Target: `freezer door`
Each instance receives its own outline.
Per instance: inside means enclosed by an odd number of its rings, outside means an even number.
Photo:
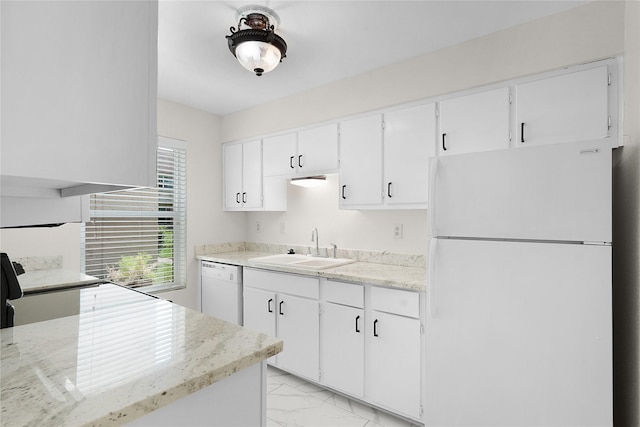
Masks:
[[[601,246],[441,239],[432,239],[427,301],[425,380],[425,420],[427,426],[612,426],[612,367],[611,246]]]
[[[448,156],[431,159],[430,229],[432,237],[453,236],[488,238],[605,242],[611,242],[612,232],[611,196],[612,156],[611,142],[605,141],[569,143]]]

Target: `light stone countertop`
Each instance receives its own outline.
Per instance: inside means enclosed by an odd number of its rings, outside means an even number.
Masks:
[[[67,287],[82,286],[98,283],[104,281],[99,278],[83,274],[76,271],[62,269],[62,268],[47,269],[28,271],[18,276],[18,281],[22,289],[24,294]]]
[[[212,254],[198,255],[197,259],[268,270],[322,277],[331,279],[361,283],[367,283],[375,285],[409,290],[422,291],[426,290],[426,268],[412,267],[398,265],[363,262],[355,262],[350,264],[334,267],[316,270],[305,268],[297,268],[290,266],[281,266],[261,264],[250,260],[253,258],[275,254],[269,252],[247,251],[236,251],[216,253]]]
[[[270,357],[282,351],[283,341],[202,314],[169,302],[111,284],[83,288],[80,299],[81,313],[77,315],[0,330],[1,347],[0,372],[2,426],[31,426],[35,425],[94,426],[121,425],[212,384],[238,371]]]

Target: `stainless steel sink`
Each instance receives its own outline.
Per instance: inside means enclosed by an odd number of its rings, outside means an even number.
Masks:
[[[310,257],[305,255],[297,254],[279,254],[267,256],[252,258],[248,260],[257,264],[281,266],[317,270],[349,264],[355,262],[353,259],[341,258]]]

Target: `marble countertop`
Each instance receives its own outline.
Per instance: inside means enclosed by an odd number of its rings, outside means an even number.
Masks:
[[[356,282],[403,289],[422,291],[426,288],[426,268],[364,262],[355,262],[350,264],[318,270],[313,270],[306,268],[298,268],[287,266],[264,265],[250,259],[263,256],[274,255],[273,253],[250,251],[231,251],[197,256],[197,259],[263,269],[322,277],[337,280]]]
[[[20,426],[43,425],[85,426],[121,425],[212,384],[236,372],[282,351],[283,341],[202,314],[164,300],[111,284],[81,289],[80,314],[1,330],[0,376],[1,392],[1,419],[3,425]]]
[[[47,269],[28,271],[18,276],[19,283],[22,289],[25,294],[47,290],[54,290],[54,289],[94,284],[103,281],[99,278],[83,274],[76,271],[62,269],[62,268]]]

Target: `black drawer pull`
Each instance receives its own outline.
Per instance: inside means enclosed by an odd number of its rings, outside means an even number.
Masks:
[[[359,322],[360,316],[358,315],[355,319],[355,331],[356,333],[360,333],[361,332],[359,328]]]
[[[445,152],[447,150],[445,138],[446,137],[446,133],[443,133],[442,136],[442,147]]]
[[[284,315],[283,311],[282,310],[282,306],[284,302],[285,301],[281,301],[279,304],[279,313],[280,315]]]
[[[273,312],[272,307],[273,298],[272,298],[268,300],[268,312],[271,313]]]
[[[378,319],[376,319],[373,323],[373,334],[376,338],[377,337],[379,336],[377,331],[377,327]]]

